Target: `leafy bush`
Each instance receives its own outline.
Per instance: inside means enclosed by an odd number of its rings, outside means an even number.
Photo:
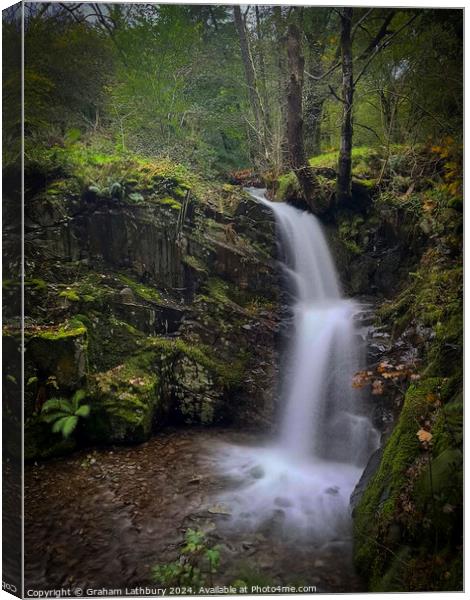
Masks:
[[[43,406],[41,412],[42,421],[52,424],[52,433],[62,433],[63,437],[67,438],[72,434],[76,427],[80,418],[85,418],[89,416],[91,407],[87,404],[82,404],[86,397],[86,392],[83,390],[77,390],[71,399],[59,398],[52,398],[46,401]]]

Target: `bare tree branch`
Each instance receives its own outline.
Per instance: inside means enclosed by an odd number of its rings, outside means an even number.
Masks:
[[[353,27],[352,30],[352,37],[353,39],[356,32],[356,31],[373,11],[374,11],[374,8],[370,8],[358,21]]]
[[[355,80],[354,84],[355,86],[367,69],[369,65],[375,57],[379,53],[384,49],[389,46],[393,39],[403,31],[407,27],[418,17],[418,13],[416,13],[401,27],[397,30],[385,41],[381,45],[377,46],[374,51],[370,57],[363,66],[361,70]]]
[[[365,50],[362,53],[360,57],[362,59],[366,59],[369,54],[375,50],[377,46],[384,37],[388,34],[393,33],[388,30],[388,27],[396,13],[396,10],[392,9],[385,18],[379,30],[376,35]]]

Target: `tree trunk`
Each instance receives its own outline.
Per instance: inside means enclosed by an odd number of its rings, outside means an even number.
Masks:
[[[304,58],[301,52],[301,37],[300,30],[295,24],[291,23],[288,28],[287,43],[289,77],[287,99],[287,124],[288,142],[290,165],[296,176],[305,201],[314,213],[318,214],[324,211],[325,207],[321,204],[321,197],[315,198],[318,188],[316,179],[308,164],[304,148],[303,131],[303,116],[302,101],[304,70]]]
[[[244,67],[249,99],[255,121],[254,126],[256,130],[256,134],[258,150],[263,157],[262,161],[266,163],[267,157],[266,134],[263,109],[256,81],[256,74],[253,59],[244,21],[241,14],[241,10],[239,5],[234,5],[234,20],[239,37],[241,54],[242,60]]]
[[[353,130],[352,115],[354,90],[352,52],[352,45],[351,28],[353,13],[353,8],[343,8],[341,12],[341,39],[340,39],[342,63],[342,94],[343,108],[337,181],[336,190],[336,198],[338,203],[350,203],[352,195],[351,190],[352,150],[352,142]]]
[[[287,84],[286,46],[285,23],[283,19],[282,10],[280,6],[273,6],[272,9],[274,20],[277,48],[278,83],[276,97],[278,108],[273,144],[274,152],[274,164],[275,168],[279,173],[288,166],[287,119],[286,94]]]
[[[317,82],[309,78],[306,82],[304,97],[304,129],[305,145],[307,156],[313,156],[321,153],[321,146],[320,142],[321,136],[321,121],[323,114],[324,94],[320,93]],[[310,47],[308,58],[307,67],[308,71],[316,77],[320,77],[323,73],[321,58],[322,48],[319,49]]]
[[[257,50],[260,74],[261,92],[263,104],[265,123],[265,127],[268,132],[271,128],[271,121],[270,110],[266,77],[266,71],[264,53],[260,14],[258,5],[255,5],[256,25],[256,29],[258,46]]]

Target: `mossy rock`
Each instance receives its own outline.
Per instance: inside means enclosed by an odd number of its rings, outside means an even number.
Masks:
[[[385,447],[380,465],[376,473],[371,479],[362,497],[354,511],[355,539],[354,559],[357,568],[371,583],[372,588],[380,587],[379,583],[387,569],[388,561],[392,555],[384,550],[384,540],[390,526],[396,521],[398,502],[400,493],[408,482],[407,471],[423,451],[417,436],[419,422],[433,409],[429,399],[430,395],[434,395],[439,388],[442,380],[438,378],[431,378],[410,386],[406,394],[404,404],[397,424]]]
[[[294,200],[300,197],[301,193],[297,178],[293,172],[288,173],[280,176],[277,181],[276,185],[275,194],[275,199],[279,201],[287,201]]]
[[[236,357],[229,363],[215,356],[210,348],[194,339],[170,338],[159,337],[147,340],[149,347],[155,351],[158,358],[158,371],[161,384],[161,406],[177,423],[208,425],[230,421],[233,410],[229,402],[232,392],[240,387],[243,378],[244,364],[242,358]]]
[[[148,347],[154,349],[160,357],[160,361],[168,363],[174,364],[182,358],[187,357],[205,369],[216,383],[227,389],[232,388],[236,388],[241,384],[244,371],[244,361],[239,357],[234,357],[231,362],[226,362],[215,356],[210,348],[204,344],[196,342],[195,340],[185,340],[181,338],[174,338],[156,337],[148,339]]]
[[[105,371],[123,363],[132,354],[142,347],[145,335],[130,324],[125,321],[118,319],[108,312],[103,310],[94,310],[86,315],[79,314],[74,318],[85,324],[88,330],[88,352],[90,371]]]
[[[370,481],[354,513],[355,537],[354,557],[356,566],[368,581],[370,591],[398,591],[459,589],[459,583],[452,583],[453,587],[448,587],[452,576],[445,565],[447,561],[455,561],[461,542],[461,520],[457,517],[461,512],[462,467],[461,436],[461,402],[458,395],[446,405],[441,405],[446,392],[446,379],[435,377],[425,379],[409,387],[398,422],[386,445],[379,468]],[[417,432],[423,420],[431,423],[432,443],[427,449],[418,441]],[[433,555],[436,538],[440,540],[439,551],[443,556],[437,557]],[[432,581],[425,586],[421,571],[427,570]]]
[[[83,324],[72,320],[60,326],[43,328],[25,333],[26,358],[33,363],[38,371],[45,377],[54,376],[59,387],[70,389],[76,388],[83,382],[88,370],[88,361],[87,350],[88,342],[87,329]]]
[[[174,367],[174,375],[175,379],[174,396],[175,403],[173,409],[185,424],[195,424],[210,425],[224,420],[224,389],[207,368],[188,356],[180,356]]]
[[[148,354],[132,358],[128,361],[105,372],[96,374],[93,378],[93,386],[92,413],[86,425],[86,435],[91,441],[103,443],[138,443],[146,440],[151,436],[153,422],[159,401],[159,379],[150,367],[152,355]]]

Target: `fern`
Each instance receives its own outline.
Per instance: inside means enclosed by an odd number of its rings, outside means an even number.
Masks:
[[[81,403],[86,399],[86,390],[77,390],[71,399],[61,398],[51,398],[44,403],[41,412],[41,417],[44,422],[52,425],[52,433],[61,433],[65,440],[73,433],[76,428],[80,418],[85,418],[89,416],[90,412],[90,405]]]

